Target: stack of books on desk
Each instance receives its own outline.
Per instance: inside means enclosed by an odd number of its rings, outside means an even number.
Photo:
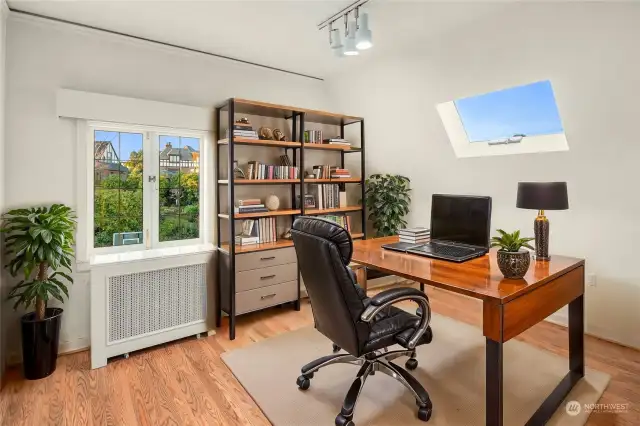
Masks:
[[[268,210],[262,203],[260,199],[247,199],[243,200],[238,200],[237,205],[235,208],[235,213],[250,213],[267,212]]]
[[[414,228],[407,228],[398,230],[399,238],[400,242],[413,243],[413,244],[420,243],[425,243],[429,241],[430,234],[430,230],[428,228],[420,227]]]

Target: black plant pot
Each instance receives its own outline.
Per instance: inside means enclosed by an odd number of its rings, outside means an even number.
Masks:
[[[45,319],[37,321],[35,312],[28,313],[21,318],[23,363],[24,377],[29,380],[37,380],[48,376],[55,371],[58,352],[59,337],[63,310],[59,308],[46,308]]]
[[[499,250],[497,253],[497,262],[500,270],[503,274],[505,278],[512,279],[522,279],[526,274],[530,265],[531,254],[528,251],[510,252]]]

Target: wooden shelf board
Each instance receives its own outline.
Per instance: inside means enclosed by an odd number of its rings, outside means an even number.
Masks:
[[[268,140],[252,139],[246,138],[241,138],[235,137],[232,142],[236,145],[243,145],[266,146],[280,147],[293,148],[298,148],[303,145],[299,142],[282,141]],[[226,138],[218,141],[218,145],[228,145],[230,139]]]
[[[305,179],[304,182],[307,183],[361,183],[361,179],[359,178],[334,178],[332,179]]]
[[[356,123],[362,121],[361,117],[352,116],[316,110],[288,106],[250,100],[239,98],[234,98],[235,103],[234,108],[235,113],[241,114],[256,115],[279,118],[290,118],[294,113],[305,113],[305,122],[311,122],[334,125],[347,124]]]
[[[293,215],[300,214],[302,210],[286,209],[288,210],[282,209],[284,210],[278,210],[265,212],[249,213],[236,213],[234,216],[235,219],[256,218],[263,217],[284,216],[289,215]],[[226,219],[230,218],[228,214],[219,214],[218,217]]]
[[[356,147],[337,145],[324,144],[316,143],[318,144],[310,143],[304,143],[303,145],[304,149],[326,150],[330,150],[350,152],[360,152],[361,150],[360,148]]]
[[[238,245],[235,246],[235,253],[238,254],[253,252],[270,250],[284,248],[289,247],[293,247],[293,242],[294,241],[290,240],[281,239],[274,242],[257,244],[245,245],[244,246]],[[364,237],[364,233],[351,233],[352,239],[359,239]],[[229,243],[225,243],[221,246],[220,250],[226,253],[229,253]]]
[[[340,208],[318,209],[310,209],[305,211],[305,215],[318,215],[334,213],[343,212],[358,211],[362,210],[362,206],[349,206]]]
[[[235,179],[234,182],[235,185],[250,185],[273,184],[295,184],[300,183],[300,179],[240,179]],[[221,184],[228,185],[230,180],[218,180],[218,183]]]

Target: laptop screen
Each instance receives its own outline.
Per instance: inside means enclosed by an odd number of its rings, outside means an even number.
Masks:
[[[491,211],[491,197],[445,195],[435,194],[432,197],[431,224],[431,240],[443,240],[481,247],[489,248]]]

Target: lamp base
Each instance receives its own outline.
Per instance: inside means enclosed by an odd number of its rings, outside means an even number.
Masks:
[[[536,261],[547,261],[550,259],[549,252],[549,231],[550,225],[548,220],[544,214],[544,210],[540,210],[537,217],[534,222],[535,252],[535,257]]]

